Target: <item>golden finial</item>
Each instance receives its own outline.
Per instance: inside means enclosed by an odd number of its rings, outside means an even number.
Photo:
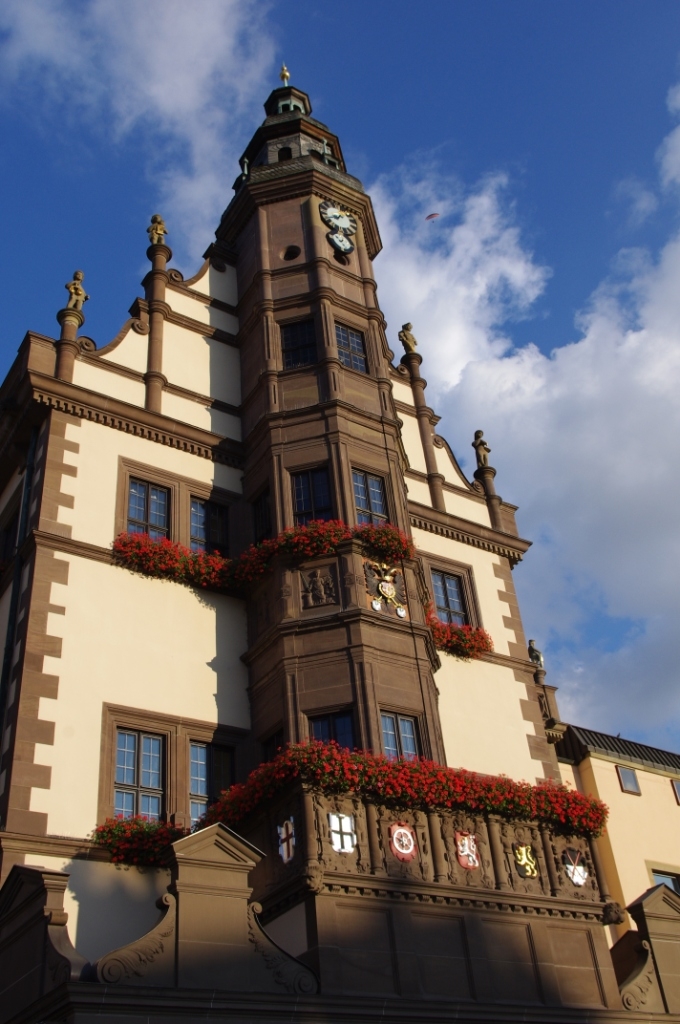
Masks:
[[[285,64],[283,62],[279,76],[283,83],[283,87],[287,87],[290,77],[290,73]]]

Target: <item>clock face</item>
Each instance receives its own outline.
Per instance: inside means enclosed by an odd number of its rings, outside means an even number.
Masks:
[[[353,244],[341,230],[327,233],[327,237],[330,243],[340,252],[344,254],[350,253],[355,249]]]
[[[324,222],[330,227],[348,236],[355,234],[357,230],[357,224],[356,220],[352,214],[337,204],[328,201],[321,203],[319,208],[320,214]]]

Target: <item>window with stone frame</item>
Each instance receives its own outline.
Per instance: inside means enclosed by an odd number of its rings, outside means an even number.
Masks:
[[[164,815],[164,750],[163,737],[140,731],[128,729],[118,729],[116,739],[116,756],[114,802],[114,817],[127,818],[138,816],[149,821],[161,821]]]
[[[202,742],[190,741],[190,758],[189,789],[191,826],[195,825],[203,815],[209,805],[219,798],[220,794],[231,787],[234,781],[234,753],[233,748]]]
[[[641,791],[636,770],[632,768],[620,765],[616,765],[617,774],[622,792],[633,795],[641,795]]]
[[[354,737],[353,716],[351,708],[309,717],[309,733],[311,739],[326,743],[333,741],[337,742],[341,747],[351,750],[355,747]]]
[[[357,520],[359,524],[383,525],[389,521],[384,478],[374,474],[352,469],[353,487]]]
[[[469,624],[469,619],[465,601],[463,578],[459,575],[436,570],[432,570],[432,578],[435,610],[438,617],[444,623],[460,626]]]
[[[680,874],[653,869],[651,873],[655,885],[663,884],[680,896]]]
[[[294,526],[303,526],[314,520],[320,520],[327,521],[333,518],[333,508],[328,467],[323,466],[291,474]]]
[[[281,339],[284,370],[292,369],[317,363],[317,349],[314,319],[308,319],[281,325]]]
[[[382,711],[381,716],[381,723],[384,755],[390,760],[395,760],[401,758],[408,760],[415,760],[419,755],[419,749],[417,721],[414,717],[397,713]]]
[[[130,478],[128,494],[127,517],[127,532],[148,534],[153,540],[160,540],[168,537],[170,530],[170,489],[140,479]]]
[[[366,354],[363,334],[357,330],[336,322],[335,327],[338,356],[342,364],[348,368],[364,373],[368,373]]]
[[[217,553],[226,557],[229,550],[229,529],[228,506],[211,501],[192,496],[190,502],[190,546],[192,551],[201,551],[209,553]]]

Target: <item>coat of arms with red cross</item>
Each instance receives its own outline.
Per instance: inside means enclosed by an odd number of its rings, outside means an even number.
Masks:
[[[295,834],[293,817],[291,816],[288,820],[284,821],[283,825],[277,826],[277,830],[279,839],[279,853],[284,863],[288,863],[293,858],[295,846]]]

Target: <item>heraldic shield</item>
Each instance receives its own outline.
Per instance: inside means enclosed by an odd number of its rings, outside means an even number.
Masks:
[[[538,870],[536,858],[532,846],[529,844],[524,845],[513,843],[513,849],[516,867],[519,875],[523,878],[534,878],[538,877]]]
[[[479,867],[479,856],[477,846],[476,834],[465,831],[455,831],[455,838],[457,857],[460,866],[467,870],[473,870]]]

